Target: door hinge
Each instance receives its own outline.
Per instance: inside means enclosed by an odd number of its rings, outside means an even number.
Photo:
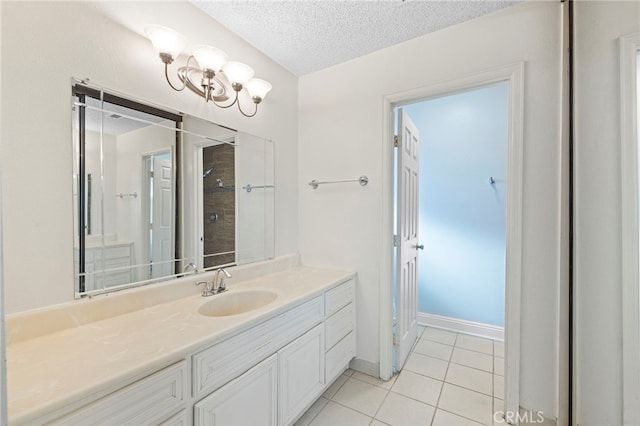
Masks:
[[[394,135],[394,147],[399,147],[401,143],[400,140],[399,136],[398,135]]]
[[[398,346],[400,343],[398,335],[394,333],[393,336],[393,344],[394,346]]]
[[[154,171],[150,171],[149,174],[149,175],[152,179],[154,176]]]
[[[394,247],[399,247],[400,245],[400,236],[398,235],[394,235],[393,238],[393,243]]]

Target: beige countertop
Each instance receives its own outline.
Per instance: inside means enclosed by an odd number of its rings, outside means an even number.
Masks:
[[[37,337],[9,344],[7,348],[7,377],[9,424],[27,424],[40,417],[69,406],[77,408],[162,368],[170,365],[232,334],[248,328],[284,311],[291,305],[311,298],[353,276],[352,272],[298,266],[287,270],[231,284],[228,291],[220,296],[202,297],[200,293]],[[266,289],[274,292],[279,296],[270,304],[246,313],[224,317],[208,317],[198,314],[198,307],[214,298],[251,289]],[[191,285],[198,280],[196,276],[186,284],[183,279],[178,285]],[[38,318],[43,319],[40,311]]]

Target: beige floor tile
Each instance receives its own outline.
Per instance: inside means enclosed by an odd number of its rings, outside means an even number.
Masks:
[[[370,426],[390,426],[376,419],[373,419],[371,423],[370,422]]]
[[[350,378],[340,389],[332,399],[332,400],[369,416],[373,417],[382,403],[388,392],[387,390],[378,387],[352,378]]]
[[[456,347],[453,352],[451,362],[462,365],[486,371],[492,373],[493,371],[493,356]]]
[[[434,426],[473,426],[480,425],[482,424],[469,419],[456,415],[440,409],[438,409],[435,414],[432,424]]]
[[[295,424],[295,426],[308,426],[311,422],[326,405],[329,402],[327,398],[320,397],[299,419]]]
[[[505,359],[494,356],[494,374],[498,374],[499,375],[504,376],[504,360]]]
[[[355,372],[355,371],[356,370],[348,369],[342,374],[347,376],[350,377]]]
[[[438,407],[462,417],[468,418],[483,424],[488,425],[492,424],[492,397],[447,383],[445,383],[439,400]]]
[[[504,358],[504,342],[495,341],[493,342],[494,348],[494,355],[498,357]]]
[[[350,377],[343,374],[337,378],[336,379],[325,391],[322,396],[328,399],[331,399],[338,391],[344,384],[349,378]]]
[[[425,404],[395,393],[391,392],[387,397],[378,411],[375,417],[380,420],[390,425],[406,426],[411,425],[430,425],[436,407]]]
[[[458,335],[455,346],[465,349],[483,353],[490,355],[493,355],[493,341],[488,339],[480,338],[481,337],[459,334]]]
[[[434,341],[441,343],[447,344],[453,346],[455,342],[457,333],[445,330],[430,327],[426,327],[421,337],[420,338]]]
[[[521,407],[520,410],[520,420],[521,418],[520,426],[532,426],[536,425],[541,426],[549,426],[557,424],[555,421],[549,418],[544,417],[544,413],[536,411],[528,410]]]
[[[365,426],[369,425],[372,419],[364,414],[355,411],[334,402],[329,401],[316,417],[313,420],[310,424],[312,426]]]
[[[430,357],[417,353],[412,353],[407,360],[404,369],[427,376],[440,380],[444,379],[446,372],[448,363],[440,359]]]
[[[494,382],[493,391],[493,396],[500,399],[504,399],[504,377],[499,375],[493,375]]]
[[[393,376],[389,381],[384,381],[378,378],[356,371],[351,377],[358,380],[380,387],[387,390],[391,389],[396,380],[397,376]]]
[[[449,366],[446,376],[445,382],[486,394],[492,396],[493,383],[492,382],[493,375],[488,372],[452,363]]]
[[[448,361],[450,360],[453,348],[452,346],[425,339],[420,339],[417,343],[413,350],[414,352]]]
[[[399,376],[391,390],[396,393],[400,394],[434,406],[436,405],[442,388],[443,382],[404,369]]]

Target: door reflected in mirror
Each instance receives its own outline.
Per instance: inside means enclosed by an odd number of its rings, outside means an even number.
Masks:
[[[73,171],[75,292],[78,297],[152,283],[207,269],[273,258],[273,143],[269,141],[196,118],[175,113],[104,91],[98,87],[75,83],[73,87]],[[243,190],[247,185],[257,188],[252,191]]]

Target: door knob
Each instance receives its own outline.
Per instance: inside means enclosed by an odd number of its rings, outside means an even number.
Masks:
[[[424,250],[424,245],[420,244],[422,245],[416,245],[415,248],[420,250]]]

